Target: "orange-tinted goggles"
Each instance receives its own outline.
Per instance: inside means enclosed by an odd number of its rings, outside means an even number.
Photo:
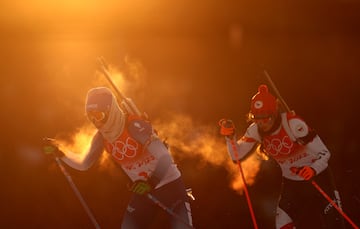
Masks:
[[[87,112],[87,115],[89,119],[93,122],[100,122],[104,121],[106,117],[106,113],[103,111],[91,111]]]
[[[272,115],[252,115],[252,120],[256,122],[261,122],[266,123],[270,121],[273,117]]]

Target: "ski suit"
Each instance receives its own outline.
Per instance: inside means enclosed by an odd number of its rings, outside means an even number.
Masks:
[[[99,131],[93,138],[89,152],[86,157],[81,163],[74,161],[67,157],[61,158],[65,163],[71,167],[78,170],[86,170],[99,158],[104,149],[110,154],[113,160],[119,164],[131,181],[146,180],[156,177],[157,184],[151,194],[191,225],[191,213],[189,201],[182,181],[180,172],[174,163],[167,149],[161,140],[155,134],[149,122],[135,116],[129,116],[126,126],[123,132],[114,142],[110,142],[103,138]],[[149,200],[145,195],[139,195],[134,193],[132,196],[124,216],[121,228],[148,228],[157,212],[163,210]],[[174,218],[171,223],[173,228],[184,228],[184,224]]]
[[[325,200],[310,182],[305,180],[294,172],[294,168],[300,168],[304,166],[310,166],[316,173],[313,180],[317,182],[334,201],[340,204],[339,196],[332,183],[328,171],[328,161],[330,157],[330,152],[316,133],[305,123],[303,119],[292,112],[278,114],[275,126],[270,133],[262,133],[255,122],[248,127],[245,134],[235,143],[237,151],[237,154],[233,151],[232,142],[236,141],[236,137],[226,137],[228,151],[233,161],[236,161],[243,158],[252,151],[257,144],[260,143],[265,153],[276,161],[282,172],[282,188],[276,214],[276,229],[295,228],[302,228],[301,224],[309,219],[303,218],[304,214],[317,207],[322,217],[321,227],[315,228],[342,228],[343,224],[342,218],[331,204]]]

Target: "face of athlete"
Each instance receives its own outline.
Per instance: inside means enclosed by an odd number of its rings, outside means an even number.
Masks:
[[[94,125],[97,128],[101,128],[105,123],[107,121],[109,112],[107,111],[100,111],[92,110],[94,111],[89,111],[88,110],[87,115],[89,119]]]
[[[263,132],[266,132],[270,130],[273,126],[275,122],[275,116],[273,115],[265,115],[263,116],[255,116],[253,119],[254,121]]]

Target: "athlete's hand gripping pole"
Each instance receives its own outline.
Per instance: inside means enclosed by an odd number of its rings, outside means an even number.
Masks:
[[[53,155],[56,162],[61,171],[66,178],[70,186],[79,200],[80,202],[93,224],[96,229],[100,229],[100,227],[93,214],[85,201],[82,196],[72,179],[72,178],[62,163],[60,158],[58,152],[62,152],[59,149],[55,139],[45,137],[43,140],[45,143],[45,145],[43,149],[45,154],[51,154]]]
[[[148,182],[141,180],[137,180],[139,181],[136,181],[128,187],[130,191],[137,194],[138,195],[146,195],[153,203],[161,208],[169,214],[181,222],[186,226],[189,228],[193,228],[190,224],[174,212],[169,208],[167,207],[155,197],[150,193],[153,188]]]
[[[247,202],[251,216],[253,224],[255,229],[259,229],[258,228],[255,215],[253,209],[249,193],[247,187],[246,181],[238,154],[238,153],[235,141],[233,137],[234,135],[235,126],[232,120],[222,119],[219,121],[219,125],[221,129],[221,134],[226,135],[227,135],[231,145],[234,154],[239,168],[239,170],[244,187],[244,190]]]
[[[359,229],[359,227],[355,225],[353,221],[349,218],[337,204],[324,192],[316,182],[312,180],[311,183],[325,198],[348,222],[356,229]],[[290,112],[291,110],[290,108],[280,94],[280,93],[270,76],[266,70],[264,70],[264,73],[266,77],[269,82],[272,89],[275,93],[276,96],[279,100],[286,112]],[[299,172],[299,168],[295,168],[297,170],[295,172],[294,169],[294,168],[291,168],[295,173],[298,173]],[[335,190],[335,195],[339,193],[337,192],[339,191]]]

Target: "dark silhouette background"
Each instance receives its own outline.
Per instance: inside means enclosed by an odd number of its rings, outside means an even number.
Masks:
[[[360,221],[359,152],[359,120],[358,109],[360,34],[360,3],[354,0],[320,1],[200,1],[103,1],[99,4],[94,1],[53,3],[37,1],[19,4],[15,1],[2,1],[0,9],[1,78],[0,93],[1,146],[0,157],[0,228],[93,228],[90,222],[63,175],[50,157],[41,154],[41,137],[71,132],[87,120],[83,115],[83,102],[86,92],[94,83],[98,56],[104,56],[113,66],[133,76],[139,75],[147,77],[128,81],[135,86],[126,91],[150,117],[164,118],[167,112],[186,114],[194,119],[194,125],[188,127],[190,132],[196,131],[199,125],[208,126],[216,131],[218,119],[225,117],[235,120],[240,133],[246,126],[244,117],[249,107],[249,101],[260,83],[266,83],[263,70],[268,71],[290,107],[305,118],[318,132],[333,154],[330,162],[343,202],[344,211],[359,225]],[[230,188],[228,174],[223,167],[200,162],[200,157],[175,157],[186,183],[193,190],[196,200],[192,204],[195,228],[252,228],[251,220],[245,199]],[[119,228],[129,194],[126,188],[126,180],[121,172],[109,174],[98,164],[85,173],[68,169],[74,181],[103,228]],[[275,206],[280,182],[278,169],[271,160],[263,163],[254,184],[249,188],[260,228],[274,228],[273,221]],[[124,65],[124,57],[137,66]],[[225,153],[214,148],[214,153]],[[143,83],[136,89],[139,80]]]

